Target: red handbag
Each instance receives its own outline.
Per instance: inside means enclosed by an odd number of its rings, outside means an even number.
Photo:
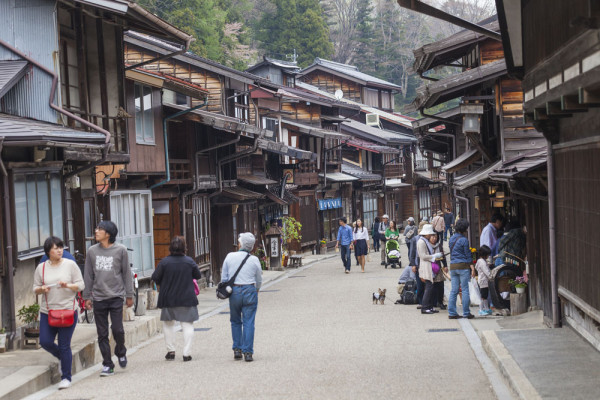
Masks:
[[[48,311],[48,322],[49,326],[58,328],[69,327],[73,326],[75,319],[75,297],[73,303],[73,310],[50,310],[48,305],[47,298],[47,294],[44,295]],[[44,286],[45,265],[45,261],[43,265],[43,270],[42,283]]]

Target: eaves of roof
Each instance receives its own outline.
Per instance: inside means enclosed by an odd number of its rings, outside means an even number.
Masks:
[[[469,52],[474,45],[485,40],[491,40],[483,34],[467,30],[463,30],[446,38],[423,46],[413,51],[415,58],[413,66],[413,70],[420,74],[437,66],[450,63],[460,58]],[[478,24],[485,28],[496,32],[500,31],[499,23],[495,15],[492,22],[481,21],[483,22]]]
[[[388,89],[395,91],[401,91],[401,86],[392,83],[376,77],[360,72],[357,67],[345,64],[338,63],[327,60],[316,58],[313,64],[299,72],[299,77],[318,69],[325,70],[335,75],[343,77],[366,86],[370,86]]]
[[[350,100],[342,98],[342,99],[338,101],[346,103],[353,105],[358,106],[363,113],[374,113],[379,115],[383,119],[408,129],[412,130],[411,119],[407,117],[382,111],[378,109]],[[297,81],[296,85],[301,88],[309,91],[315,93],[331,98],[335,98],[335,96],[312,85],[302,82]]]
[[[417,95],[415,99],[411,104],[407,106],[407,110],[412,111],[416,111],[422,108],[429,108],[462,95],[475,86],[480,86],[507,73],[506,62],[502,59],[451,76],[431,84],[422,86],[417,89]]]
[[[158,35],[166,39],[171,40],[188,45],[195,40],[193,36],[188,34],[148,11],[134,1],[122,0],[73,0],[83,5],[107,11],[115,15],[118,15],[125,30],[129,30],[133,29],[154,35]]]
[[[174,59],[214,72],[221,75],[247,83],[252,84],[256,82],[270,82],[263,78],[250,73],[239,71],[190,52],[175,56]],[[168,54],[180,49],[158,38],[129,31],[124,36],[124,42],[150,50],[162,55]]]

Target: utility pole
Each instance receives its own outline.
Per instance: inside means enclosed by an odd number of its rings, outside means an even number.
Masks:
[[[293,54],[291,55],[286,55],[286,59],[292,59],[293,62],[296,63],[297,57],[297,53],[295,47],[293,50]]]

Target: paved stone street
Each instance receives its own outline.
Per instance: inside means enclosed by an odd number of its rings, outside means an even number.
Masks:
[[[175,363],[163,360],[166,351],[162,337],[141,348],[129,357],[129,365],[126,370],[116,368],[115,377],[100,378],[97,370],[89,377],[76,381],[70,389],[52,394],[53,399],[141,399],[198,398],[361,399],[381,397],[427,399],[464,399],[475,394],[479,398],[495,398],[487,379],[456,320],[448,320],[445,310],[436,315],[421,315],[415,306],[396,305],[396,284],[400,270],[380,267],[378,254],[368,265],[364,274],[354,264],[349,275],[344,274],[339,257],[315,264],[265,288],[259,295],[255,344],[255,362],[233,361],[229,317],[226,311],[197,321],[192,362],[183,363],[181,357],[182,336],[179,332],[179,349]],[[385,305],[372,305],[372,291],[385,287],[388,294]]]

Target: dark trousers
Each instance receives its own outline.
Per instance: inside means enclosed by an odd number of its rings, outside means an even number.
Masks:
[[[350,271],[351,267],[351,254],[350,245],[341,245],[341,256],[344,267],[346,270]]]
[[[425,288],[425,284],[420,280],[419,272],[418,271],[418,266],[417,269],[416,275],[417,291],[417,298],[418,304],[423,305],[423,300]]]
[[[443,231],[439,232],[436,231],[436,232],[438,239],[438,243],[443,243],[444,239],[444,233]]]
[[[435,296],[435,302],[437,306],[440,306],[444,304],[443,302],[444,296],[444,281],[440,281],[442,282],[434,282]]]
[[[381,251],[380,250],[380,242],[379,238],[373,238],[373,247],[375,252]]]
[[[99,348],[103,358],[103,365],[112,368],[115,366],[111,359],[111,352],[109,338],[109,327],[108,320],[109,314],[111,321],[111,328],[116,345],[114,352],[117,357],[122,357],[126,355],[125,338],[123,323],[123,298],[113,298],[105,300],[93,302],[95,322],[97,330]]]
[[[425,288],[423,297],[422,302],[422,311],[429,309],[433,309],[435,300],[436,293],[433,282],[426,280],[424,284]]]
[[[408,254],[410,254],[411,244],[410,239],[408,240],[406,240],[406,245],[408,249]]]
[[[60,328],[49,326],[48,321],[48,315],[45,313],[40,313],[40,345],[43,348],[55,357],[59,359],[62,373],[61,380],[64,379],[71,381],[72,353],[71,348],[71,341],[77,321],[78,315],[75,311],[74,323],[72,326]],[[58,346],[55,342],[55,339],[58,335]]]

